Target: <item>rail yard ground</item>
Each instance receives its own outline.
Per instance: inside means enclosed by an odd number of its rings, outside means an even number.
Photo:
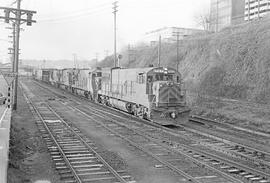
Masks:
[[[10,159],[8,173],[8,183],[21,183],[34,182],[38,180],[49,180],[56,183],[61,183],[58,173],[54,171],[52,162],[46,146],[42,139],[41,135],[36,126],[35,121],[24,98],[20,89],[19,88],[18,97],[18,110],[12,114],[12,118],[10,144],[10,150],[9,157]]]
[[[194,114],[203,116],[226,123],[233,124],[237,126],[247,128],[253,130],[257,130],[268,133],[270,134],[270,119],[269,104],[262,104],[256,103],[240,100],[229,99],[225,98],[194,94],[190,94],[190,104],[192,107],[192,113]]]
[[[42,85],[61,94],[56,95],[39,86],[32,80],[22,79],[22,88],[29,98],[34,100],[38,98],[47,102],[60,114],[63,119],[74,124],[79,129],[95,143],[98,151],[109,164],[117,170],[126,170],[135,182],[161,182],[187,182],[185,178],[178,175],[170,171],[163,165],[128,143],[123,139],[105,129],[99,124],[95,124],[90,117],[96,115],[102,115],[98,111],[90,113],[90,107],[88,110],[89,114],[85,115],[71,106],[79,107],[83,111],[82,104],[87,106],[87,102],[77,99],[72,100],[70,94],[49,86],[43,83]],[[23,95],[20,88],[19,97],[19,105],[17,113],[13,113],[11,135],[10,165],[8,173],[10,183],[15,182],[34,182],[38,180],[46,180],[57,183],[63,181],[57,171],[44,141],[36,125],[35,120]],[[253,105],[250,103],[241,103],[232,100],[203,98],[199,101],[195,101],[200,105],[194,105],[194,113],[213,118],[229,123],[262,131],[266,127],[267,123],[264,118],[268,119],[268,114],[266,106]],[[191,163],[191,160],[185,158],[180,160],[185,162],[182,166],[186,172],[197,177],[195,180],[207,182],[211,182],[211,177],[215,183],[222,180],[215,174],[205,167],[203,171]],[[177,149],[178,145],[182,146],[181,143],[187,145],[188,140],[182,141],[175,137],[168,137],[161,129],[155,138]],[[244,140],[236,134],[232,134],[229,130],[222,135],[222,137],[228,134],[246,145],[254,143],[253,138],[249,133]],[[255,147],[269,153],[269,139],[264,138],[265,142],[256,137],[259,141]],[[255,169],[260,170],[261,166],[251,165],[243,159],[237,160],[235,156],[229,157],[225,156],[218,152],[215,154],[233,160],[238,161]],[[200,148],[206,152],[213,153],[216,149],[213,150],[203,147],[202,142],[196,142],[192,146]],[[115,119],[110,115],[110,119],[103,118],[101,122],[107,124],[108,127],[112,127],[116,124],[108,124]],[[255,115],[257,111],[266,111],[264,116]],[[255,122],[260,125],[251,125],[248,121]],[[207,129],[200,130],[208,133],[212,128]],[[250,180],[240,178],[241,182],[246,182]],[[269,169],[263,170],[265,174],[269,173]],[[144,140],[136,136],[137,140]],[[230,178],[227,182],[233,182]],[[121,127],[115,126],[116,130]],[[157,133],[154,129],[153,135]],[[253,121],[255,118],[260,120]],[[243,121],[246,117],[247,121]],[[119,116],[124,116],[120,113]],[[188,138],[191,137],[189,133]],[[195,154],[194,157],[199,156]],[[177,146],[176,141],[179,143]]]
[[[12,120],[12,132],[10,160],[9,177],[9,183],[25,181],[26,182],[32,182],[38,180],[48,180],[52,182],[61,182],[58,175],[54,170],[54,166],[51,161],[51,159],[43,141],[38,131],[34,120],[27,104],[23,97],[21,92],[19,92],[19,106],[18,112],[15,113]],[[100,128],[89,125],[89,119],[86,118],[69,110],[64,107],[59,106],[58,108],[68,121],[76,121],[76,126],[83,130],[84,133],[89,135],[101,147],[108,149],[102,153],[107,160],[119,168],[126,168],[132,172],[134,177],[139,180],[138,182],[151,182],[155,183],[172,182],[176,182],[177,180],[174,176],[162,168],[155,168],[155,165],[148,160],[148,157],[141,156],[141,152],[136,152],[133,147],[120,141],[112,136],[104,134]],[[30,79],[29,81],[24,81],[25,85],[24,84],[25,90],[30,91],[33,96],[37,95],[37,91],[33,91],[35,86]],[[126,161],[119,161],[123,159]]]

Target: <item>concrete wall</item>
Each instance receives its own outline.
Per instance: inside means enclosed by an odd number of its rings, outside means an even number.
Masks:
[[[1,106],[0,107],[0,182],[2,183],[6,183],[7,181],[7,176],[8,160],[9,148],[10,130],[11,111],[11,110],[4,105],[3,105]]]

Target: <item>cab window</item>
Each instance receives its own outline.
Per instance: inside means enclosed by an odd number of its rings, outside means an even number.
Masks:
[[[143,73],[140,73],[137,78],[137,80],[139,84],[143,84],[145,81],[144,82],[145,78],[145,77]]]
[[[163,74],[156,74],[155,78],[157,82],[158,81],[163,81]]]
[[[102,72],[97,72],[97,77],[102,77]]]
[[[155,75],[155,80],[158,81],[173,81],[173,75],[158,74]]]
[[[147,82],[150,82],[148,83],[153,82],[153,76],[148,76],[147,78]]]

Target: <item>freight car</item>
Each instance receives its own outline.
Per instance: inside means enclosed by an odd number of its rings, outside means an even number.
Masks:
[[[50,70],[52,77],[53,83],[59,87],[75,94],[83,96],[95,102],[98,102],[108,106],[116,108],[144,119],[150,120],[164,125],[184,123],[188,120],[190,111],[186,103],[185,94],[181,75],[176,69],[160,67],[136,68],[129,69],[116,67],[118,68],[75,69]],[[47,82],[47,77],[40,77],[43,81]],[[44,69],[41,73],[47,73],[49,71]]]
[[[35,69],[33,74],[36,79],[44,81],[44,82],[52,84],[49,82],[51,81],[52,69]]]

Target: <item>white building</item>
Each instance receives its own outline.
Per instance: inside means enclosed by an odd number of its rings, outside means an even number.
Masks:
[[[246,0],[211,0],[210,11],[210,30],[216,32],[217,32],[228,26],[244,23],[245,1]]]
[[[252,20],[258,18],[260,18],[264,16],[270,12],[270,0],[245,0],[245,20],[247,21]]]
[[[180,40],[183,39],[188,36],[196,34],[204,33],[206,31],[199,29],[184,28],[174,27],[165,27],[163,28],[151,31],[146,33],[143,39],[145,43],[146,42],[150,42],[152,45],[159,41],[159,36],[161,36],[162,42],[175,42],[176,38],[177,38],[176,36],[177,32],[179,34],[179,38]]]

